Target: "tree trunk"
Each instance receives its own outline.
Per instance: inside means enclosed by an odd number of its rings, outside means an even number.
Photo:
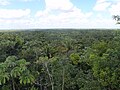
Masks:
[[[52,76],[49,71],[47,64],[46,62],[45,64],[45,68],[46,66],[47,71],[50,81],[52,88],[52,90],[54,90],[54,85],[53,81]]]
[[[65,68],[63,67],[62,79],[62,90],[64,90],[64,78],[65,72]]]
[[[13,77],[12,79],[12,86],[13,90],[15,90],[15,85]]]

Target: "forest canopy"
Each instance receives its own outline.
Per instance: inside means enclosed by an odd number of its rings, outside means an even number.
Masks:
[[[120,31],[118,30],[44,30],[36,31],[32,30],[34,31],[18,31],[4,32],[0,32],[0,90],[120,90]]]

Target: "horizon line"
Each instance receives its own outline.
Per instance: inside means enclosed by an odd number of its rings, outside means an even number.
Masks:
[[[15,28],[17,29],[0,29],[0,31],[8,30],[10,31],[13,30],[12,31],[16,30],[14,31],[19,30],[51,30],[51,29],[55,30],[59,30],[63,29],[64,30],[70,29],[73,30],[71,29],[78,30],[84,29],[82,30],[94,29],[101,30],[106,29],[110,30],[115,29],[120,29],[120,28],[25,28],[21,29],[19,28]]]

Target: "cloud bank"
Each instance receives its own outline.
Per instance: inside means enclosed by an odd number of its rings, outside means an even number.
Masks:
[[[40,10],[36,11],[32,16],[32,10],[28,8],[22,9],[6,9],[0,8],[0,27],[1,29],[8,28],[18,29],[31,28],[114,28],[114,27],[118,28],[119,27],[115,26],[115,22],[113,21],[111,16],[114,15],[120,15],[120,8],[119,10],[120,5],[120,1],[118,0],[97,0],[91,11],[85,12],[80,8],[79,8],[70,1],[72,0],[45,0],[45,8],[44,10]],[[8,5],[12,2],[8,2],[7,0],[0,0],[0,5]],[[21,1],[27,2],[31,2],[34,0],[18,0]],[[105,16],[108,15],[109,17]]]

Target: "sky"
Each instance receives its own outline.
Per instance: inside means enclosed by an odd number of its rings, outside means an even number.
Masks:
[[[120,25],[116,25],[116,20],[115,22],[112,18],[112,15],[120,15],[120,0],[0,0],[0,29],[37,29],[56,28],[105,28],[109,29],[114,28],[120,28]]]

